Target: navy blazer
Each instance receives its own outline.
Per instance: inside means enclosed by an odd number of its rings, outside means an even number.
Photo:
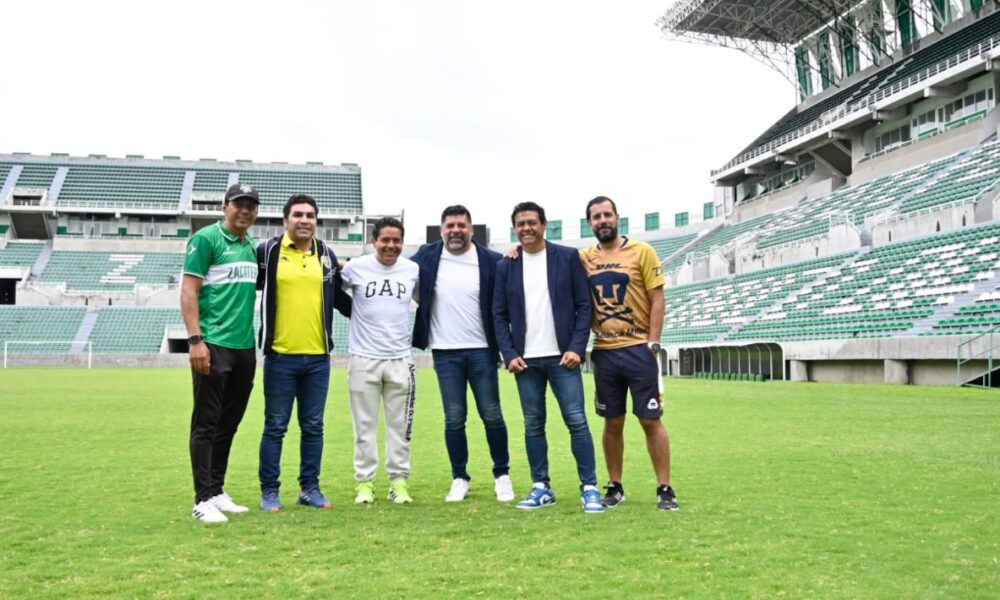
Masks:
[[[411,258],[420,268],[418,292],[419,303],[415,318],[412,340],[412,346],[425,350],[429,344],[430,321],[437,275],[444,244],[443,240],[423,245]],[[481,315],[486,339],[494,356],[499,352],[497,345],[492,312],[495,276],[497,264],[502,255],[472,241],[477,253],[480,278],[479,282]]]
[[[556,244],[546,241],[548,291],[552,307],[557,341],[560,352],[572,351],[584,358],[591,328],[592,306],[588,280],[577,249]],[[526,330],[523,260],[514,260],[504,257],[497,266],[493,308],[497,341],[505,366],[524,353]]]

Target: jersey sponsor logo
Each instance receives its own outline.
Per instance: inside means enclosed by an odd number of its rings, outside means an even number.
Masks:
[[[589,278],[589,282],[594,302],[594,306],[597,313],[597,325],[601,325],[611,320],[621,321],[630,325],[635,325],[634,319],[630,316],[635,310],[629,306],[624,306],[626,294],[630,279],[628,274],[616,271],[598,272]]]
[[[226,277],[231,280],[234,279],[239,279],[244,280],[251,277],[256,282],[257,270],[257,265],[237,264],[236,265],[230,266]]]
[[[600,331],[595,333],[595,339],[612,340],[620,338],[640,337],[644,337],[648,334],[648,330],[644,328],[633,327],[621,331],[609,332]]]
[[[371,298],[377,296],[385,296],[394,297],[400,300],[407,292],[407,286],[402,282],[383,279],[381,282],[377,281],[368,281],[365,287],[365,298]]]
[[[205,279],[204,285],[213,285],[243,283],[256,283],[258,268],[256,262],[238,262],[231,263],[212,265]]]

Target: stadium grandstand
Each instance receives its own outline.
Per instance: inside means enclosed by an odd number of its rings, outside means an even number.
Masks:
[[[667,39],[731,48],[777,69],[796,89],[800,102],[710,175],[721,222],[698,232],[694,241],[662,262],[669,279],[664,337],[673,373],[723,379],[783,378],[796,380],[999,385],[994,361],[1000,351],[1000,260],[1000,147],[996,99],[1000,86],[1000,12],[996,3],[923,0],[817,2],[810,0],[680,0],[656,22]],[[740,102],[734,102],[730,118],[740,118]]]
[[[316,199],[320,209],[319,236],[345,258],[361,255],[373,216],[365,216],[359,165],[350,163],[340,165],[260,163],[244,160],[225,162],[209,159],[190,161],[171,156],[153,160],[136,154],[117,159],[101,155],[76,157],[60,154],[45,156],[17,153],[0,155],[0,341],[8,346],[4,353],[40,354],[92,352],[97,355],[153,355],[185,352],[183,324],[179,312],[179,286],[186,240],[193,232],[220,219],[224,192],[234,182],[248,183],[260,189],[262,204],[252,234],[260,240],[282,232],[282,205],[294,193],[307,193]]]

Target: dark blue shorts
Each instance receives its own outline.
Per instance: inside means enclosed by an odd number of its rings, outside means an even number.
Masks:
[[[625,415],[627,403],[627,391],[631,391],[633,403],[633,414],[642,419],[659,419],[662,415],[662,395],[660,391],[661,375],[656,358],[644,343],[617,349],[597,350],[591,351],[596,391],[595,402],[597,414],[602,417],[615,418]]]

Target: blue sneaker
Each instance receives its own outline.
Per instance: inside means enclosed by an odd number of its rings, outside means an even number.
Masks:
[[[297,504],[320,509],[328,509],[332,507],[332,503],[324,496],[318,487],[313,487],[313,488],[301,490],[299,497],[298,496]]]
[[[260,506],[262,510],[270,512],[278,512],[282,511],[283,507],[278,490],[265,490],[262,494],[262,498]]]
[[[601,497],[599,489],[595,486],[591,485],[585,485],[582,490],[581,497],[582,506],[585,513],[605,513],[605,508],[601,501]]]
[[[544,484],[536,484],[522,501],[517,504],[517,508],[527,510],[532,510],[556,504],[556,497],[552,489],[544,486]]]

